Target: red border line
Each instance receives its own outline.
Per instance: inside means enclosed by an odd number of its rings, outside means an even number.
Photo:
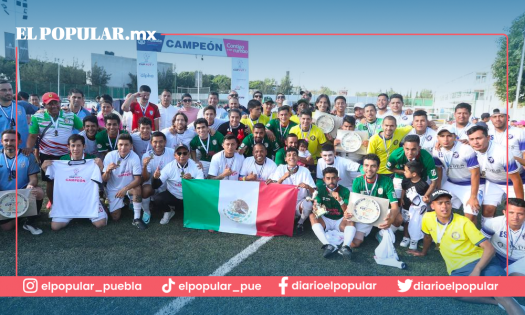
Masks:
[[[15,227],[16,225],[15,234],[15,276],[18,276],[18,154],[15,155],[15,161],[16,165],[15,184]],[[16,79],[15,86],[16,90],[15,91],[15,113],[17,122],[15,125],[15,129],[18,135],[18,75],[18,48],[15,44],[15,81]],[[18,153],[18,136],[17,136],[15,140],[16,149]]]

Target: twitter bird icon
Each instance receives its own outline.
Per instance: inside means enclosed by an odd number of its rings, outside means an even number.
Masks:
[[[400,290],[397,291],[399,292],[406,292],[411,288],[413,280],[409,279],[407,279],[404,283],[398,280],[398,286]]]

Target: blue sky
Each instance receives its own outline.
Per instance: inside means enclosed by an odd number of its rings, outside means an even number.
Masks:
[[[413,1],[393,2],[349,1],[345,3],[330,1],[306,1],[298,2],[270,1],[251,3],[245,1],[211,2],[179,1],[175,2],[159,1],[103,1],[75,2],[62,0],[44,1],[29,0],[29,17],[27,21],[17,20],[17,26],[36,27],[123,27],[126,33],[132,30],[155,30],[159,32],[182,33],[500,33],[511,24],[512,20],[525,11],[525,1],[501,1],[497,3],[481,3],[474,1],[451,1],[429,2]],[[365,36],[288,36],[284,37],[266,36],[247,36],[239,37],[225,36],[247,40],[250,44],[250,80],[273,78],[280,80],[290,70],[293,83],[313,90],[323,85],[335,90],[346,88],[353,92],[394,88],[400,91],[419,90],[423,88],[435,88],[446,82],[470,72],[490,69],[497,48],[495,36]],[[63,59],[67,65],[75,58],[84,63],[87,69],[91,62],[90,54],[113,50],[117,56],[136,57],[135,42],[129,41],[29,41],[30,58]],[[178,71],[201,70],[205,73],[231,75],[230,59],[217,57],[204,57],[204,62],[190,55],[159,54],[158,60],[175,63]],[[0,11],[0,26],[2,30],[14,32],[14,19]],[[0,40],[3,44],[3,35],[1,31]]]

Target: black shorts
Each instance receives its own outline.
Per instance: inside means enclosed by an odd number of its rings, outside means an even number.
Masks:
[[[49,155],[41,153],[39,155],[41,166],[44,161],[49,160],[59,160],[60,158],[60,156]],[[46,176],[44,171],[42,169],[41,171],[41,176],[43,181],[47,182],[51,182],[52,180],[47,176]]]

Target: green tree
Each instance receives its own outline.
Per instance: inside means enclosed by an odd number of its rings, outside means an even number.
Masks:
[[[83,69],[84,67],[84,63],[79,63],[77,59],[74,59],[72,65],[61,66],[60,72],[60,78],[61,84],[82,85],[86,85],[86,73]]]
[[[176,74],[171,70],[173,69],[166,69],[168,70],[162,72],[158,72],[158,91],[162,93],[162,90],[167,89],[173,92],[174,87],[175,89],[176,78]]]
[[[137,80],[137,76],[136,74],[128,73],[128,75],[130,78],[130,82],[126,84],[129,89],[131,93],[138,91]]]
[[[318,94],[335,95],[336,93],[336,92],[325,86],[321,86],[319,90],[315,92],[318,92],[313,94]]]
[[[213,78],[212,83],[216,85],[216,89],[211,89],[215,91],[216,91],[220,93],[228,93],[231,87],[231,78],[227,76],[223,75],[218,75]]]
[[[519,70],[524,40],[523,32],[525,28],[525,13],[523,13],[512,22],[510,28],[504,30],[506,31],[508,38],[508,92],[509,102],[514,102],[516,94]],[[507,50],[507,40],[504,36],[498,39],[499,49],[494,62],[492,65],[492,70],[495,81],[496,95],[502,100],[506,100],[507,92],[506,62]],[[519,101],[525,101],[524,93],[525,91],[525,84],[524,75],[521,83]]]
[[[262,90],[264,83],[264,81],[258,80],[254,81],[249,81],[249,89],[258,90],[262,92],[261,90]]]
[[[16,75],[15,62],[10,60],[5,59],[5,58],[0,56],[0,78],[10,81],[15,81]]]
[[[356,91],[355,96],[360,97],[367,96],[368,94],[368,92],[357,92]]]
[[[431,99],[433,98],[433,94],[432,90],[426,89],[422,89],[419,94],[419,97],[422,98],[427,98]]]
[[[106,87],[111,77],[111,74],[108,74],[103,67],[98,66],[96,62],[93,66],[91,71],[88,71],[88,74],[87,74],[90,79],[91,85],[93,86]]]
[[[191,88],[195,87],[195,72],[191,72],[185,71],[177,74],[177,87],[187,87]]]
[[[292,89],[292,83],[290,78],[289,75],[287,75],[281,79],[281,82],[279,87],[279,91],[280,93],[284,93],[286,95],[290,94]]]

